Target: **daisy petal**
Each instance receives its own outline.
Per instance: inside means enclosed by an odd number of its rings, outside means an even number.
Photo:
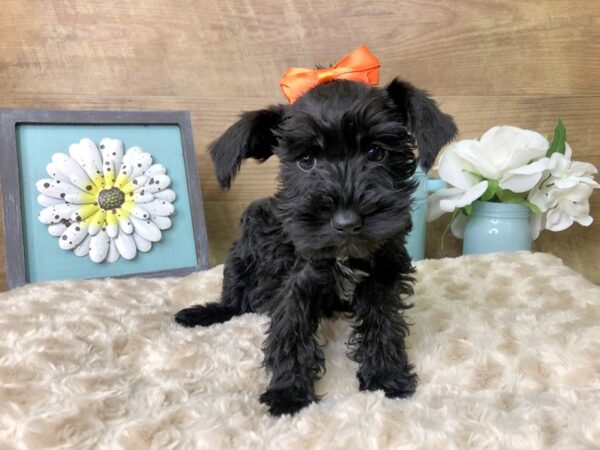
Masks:
[[[147,192],[154,193],[167,188],[170,185],[171,181],[170,177],[166,175],[156,175],[158,176],[151,177],[146,184],[144,188]]]
[[[158,175],[166,174],[166,168],[164,165],[160,164],[154,164],[147,169],[145,173],[145,176],[150,177]]]
[[[67,226],[65,223],[61,222],[62,223],[50,224],[48,227],[48,231],[51,236],[58,237],[62,235],[65,230],[66,230]]]
[[[82,204],[95,202],[95,197],[92,195],[84,192],[71,184],[51,179],[42,179],[36,182],[36,188],[40,193],[52,198],[63,199],[68,202]]]
[[[159,229],[164,230],[168,229],[172,226],[172,222],[170,218],[165,216],[160,216],[152,215],[151,218],[152,222],[156,224]]]
[[[92,237],[90,234],[87,234],[83,241],[74,249],[74,254],[77,256],[87,256],[90,250],[90,244]]]
[[[79,222],[84,220],[91,216],[96,214],[100,208],[96,205],[92,204],[88,204],[78,208],[73,212],[71,216],[71,220]]]
[[[144,151],[144,150],[138,146],[133,146],[128,149],[123,159],[130,163],[139,155],[145,152]]]
[[[131,213],[132,209],[136,206],[132,198],[128,198],[121,206],[120,210],[124,216],[128,217]]]
[[[137,186],[133,184],[133,183],[130,179],[125,185],[120,188],[121,191],[127,195],[132,196],[133,191],[137,188]]]
[[[83,193],[83,194],[68,193],[64,196],[65,202],[81,205],[93,203],[96,199],[93,195]]]
[[[102,188],[104,184],[102,179],[102,157],[94,142],[87,138],[82,138],[79,143],[71,144],[69,148],[69,155],[76,160],[92,181],[95,182],[97,187]],[[96,183],[98,180],[102,180],[102,183]]]
[[[147,252],[151,250],[152,246],[152,242],[144,238],[137,233],[134,233],[133,236],[134,239],[138,250],[142,252]]]
[[[81,167],[76,160],[63,153],[55,153],[52,157],[52,161],[63,174],[67,175],[71,183],[72,184],[80,189],[84,192],[90,192],[93,188],[93,184],[85,171]]]
[[[133,231],[133,225],[129,217],[121,216],[118,217],[119,225],[120,229],[124,232],[130,235]]]
[[[89,223],[88,234],[94,235],[98,234],[101,229],[105,226],[106,211],[100,208],[92,217]]]
[[[116,262],[120,257],[120,255],[116,245],[115,241],[116,240],[111,238],[110,240],[109,249],[107,257],[107,261],[110,263]]]
[[[57,165],[53,163],[49,163],[46,167],[46,171],[50,177],[61,182],[72,184],[69,178],[58,169]]]
[[[119,172],[117,176],[114,184],[117,188],[121,188],[127,184],[130,178],[133,169],[132,166],[123,161],[120,167]]]
[[[131,220],[134,226],[135,232],[134,234],[137,233],[144,238],[152,242],[157,242],[161,239],[162,235],[160,230],[152,221],[148,220],[141,220],[135,217],[136,216],[131,216]]]
[[[46,196],[42,194],[41,194],[37,197],[37,201],[39,205],[45,207],[52,206],[65,203],[64,200]]]
[[[106,176],[106,167],[111,165],[112,169],[113,175],[116,168],[119,168],[121,165],[123,157],[123,144],[120,140],[116,139],[105,138],[100,141],[99,147],[102,157],[102,167]]]
[[[176,199],[176,193],[171,189],[167,189],[160,191],[153,194],[155,198],[166,201],[171,203],[175,201]]]
[[[70,220],[71,215],[74,210],[73,206],[65,203],[47,207],[42,210],[38,215],[39,221],[45,224],[55,224],[66,220]]]
[[[89,255],[91,260],[96,263],[99,263],[105,260],[108,253],[110,244],[110,240],[108,235],[105,231],[101,231],[91,238],[90,244]]]
[[[128,260],[132,260],[136,255],[137,251],[135,242],[133,237],[131,234],[123,233],[119,233],[115,239],[115,243],[120,255],[124,258]]]
[[[127,150],[119,167],[119,173],[115,182],[115,187],[122,188],[130,179],[134,179],[142,174],[142,170],[135,170],[144,167],[149,167],[152,162],[152,157],[148,154],[143,152],[142,148],[136,147],[132,147]],[[139,163],[140,167],[137,167]]]
[[[146,176],[138,176],[130,183],[133,184],[136,190],[142,188],[146,183],[148,179]]]
[[[113,238],[117,237],[118,231],[119,231],[118,220],[115,210],[111,210],[106,212],[106,230],[109,237]]]
[[[133,193],[133,198],[136,204],[137,203],[146,203],[151,201],[156,197],[152,194],[147,192],[143,189],[140,190]]]
[[[133,216],[139,219],[146,220],[150,217],[150,214],[143,207],[136,205],[132,208],[131,212],[132,216]]]
[[[172,204],[161,200],[156,199],[152,201],[144,204],[144,209],[153,215],[162,216],[168,216],[174,213],[174,208]]]
[[[104,185],[106,189],[110,188],[114,185],[116,176],[115,171],[115,167],[112,161],[108,160],[105,160],[103,165]]]
[[[73,223],[64,231],[59,240],[59,245],[61,249],[65,250],[69,250],[74,248],[85,239],[86,235],[88,234],[87,231],[88,226],[84,223]]]
[[[135,179],[145,173],[148,168],[152,165],[152,156],[148,153],[143,153],[134,155],[131,159],[131,163],[133,170],[131,175],[131,179]]]

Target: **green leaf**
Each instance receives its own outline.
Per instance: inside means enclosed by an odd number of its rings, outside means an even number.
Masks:
[[[524,193],[521,194],[515,193],[509,190],[504,190],[499,188],[497,192],[498,198],[504,203],[512,203],[521,204],[526,206],[532,211],[537,214],[542,214],[541,210],[534,204],[532,203],[524,197]]]
[[[508,203],[522,203],[524,200],[524,198],[517,194],[509,190],[505,190],[504,193],[505,202]]]
[[[523,194],[518,194],[511,191],[507,189],[498,188],[496,194],[501,202],[508,203],[523,203],[525,200]]]
[[[444,248],[444,240],[447,233],[450,230],[451,226],[461,212],[461,209],[458,209],[458,208],[453,211],[452,216],[446,227],[443,232],[440,239],[440,244],[442,251]]]
[[[462,208],[463,213],[467,216],[470,216],[472,212],[473,206],[474,205],[470,204]]]
[[[526,206],[533,212],[536,214],[542,214],[542,212],[537,205],[534,204],[527,200],[526,200],[522,203]]]
[[[563,123],[558,117],[554,132],[553,140],[546,154],[547,158],[548,157],[555,153],[565,154],[565,143],[567,138],[566,133],[566,129]]]
[[[483,201],[488,201],[492,199],[495,196],[499,186],[498,185],[498,181],[496,180],[487,180],[488,182],[488,187],[487,189],[481,197],[480,200]]]

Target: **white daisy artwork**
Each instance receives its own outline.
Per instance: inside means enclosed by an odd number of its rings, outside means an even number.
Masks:
[[[139,252],[150,252],[153,243],[161,241],[163,231],[171,228],[176,194],[170,187],[171,180],[164,165],[154,163],[151,154],[136,146],[130,147],[125,151],[123,142],[119,139],[103,138],[97,146],[89,137],[69,146],[68,153],[54,153],[46,168],[49,178],[37,180],[36,187],[39,193],[38,202],[43,208],[38,216],[40,222],[47,225],[49,234],[58,237],[58,246],[81,257],[87,257],[95,263],[114,263],[122,257],[126,260],[133,260]]]

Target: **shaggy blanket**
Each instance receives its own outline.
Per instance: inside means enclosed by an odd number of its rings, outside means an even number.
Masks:
[[[564,266],[560,260],[547,254],[514,253],[419,261],[414,307],[405,313],[413,324],[407,346],[420,381],[416,394],[410,399],[390,400],[380,392],[359,392],[355,364],[345,356],[349,325],[344,318],[323,323],[319,332],[325,350],[327,370],[316,389],[324,398],[293,417],[271,418],[257,399],[268,383],[268,375],[261,366],[261,343],[268,318],[252,313],[209,328],[184,329],[173,323],[172,314],[183,306],[218,299],[222,276],[222,266],[183,278],[77,281],[34,284],[0,295],[0,448],[5,449],[274,449],[382,449],[551,448],[564,449],[597,448],[600,443],[600,288]]]

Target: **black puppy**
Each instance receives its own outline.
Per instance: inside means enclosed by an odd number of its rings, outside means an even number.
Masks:
[[[451,117],[442,113],[426,93],[397,78],[384,89],[353,81],[336,80],[314,87],[291,105],[279,105],[246,113],[210,146],[220,186],[227,190],[245,158],[264,161],[274,154],[281,162],[278,191],[273,197],[256,201],[249,206],[241,219],[242,235],[231,251],[225,265],[221,302],[190,307],[177,313],[175,320],[185,326],[208,326],[247,312],[267,313],[271,320],[264,346],[264,365],[273,374],[268,388],[259,399],[275,415],[295,412],[317,399],[313,384],[324,369],[324,357],[315,335],[321,319],[339,311],[349,313],[355,320],[349,356],[360,364],[357,374],[361,390],[383,390],[388,397],[407,397],[416,390],[416,376],[407,358],[404,339],[409,330],[403,316],[406,298],[412,294],[413,266],[404,246],[405,238],[411,227],[411,196],[416,186],[411,179],[418,161],[425,170],[430,168],[440,148],[456,135],[456,127]]]

